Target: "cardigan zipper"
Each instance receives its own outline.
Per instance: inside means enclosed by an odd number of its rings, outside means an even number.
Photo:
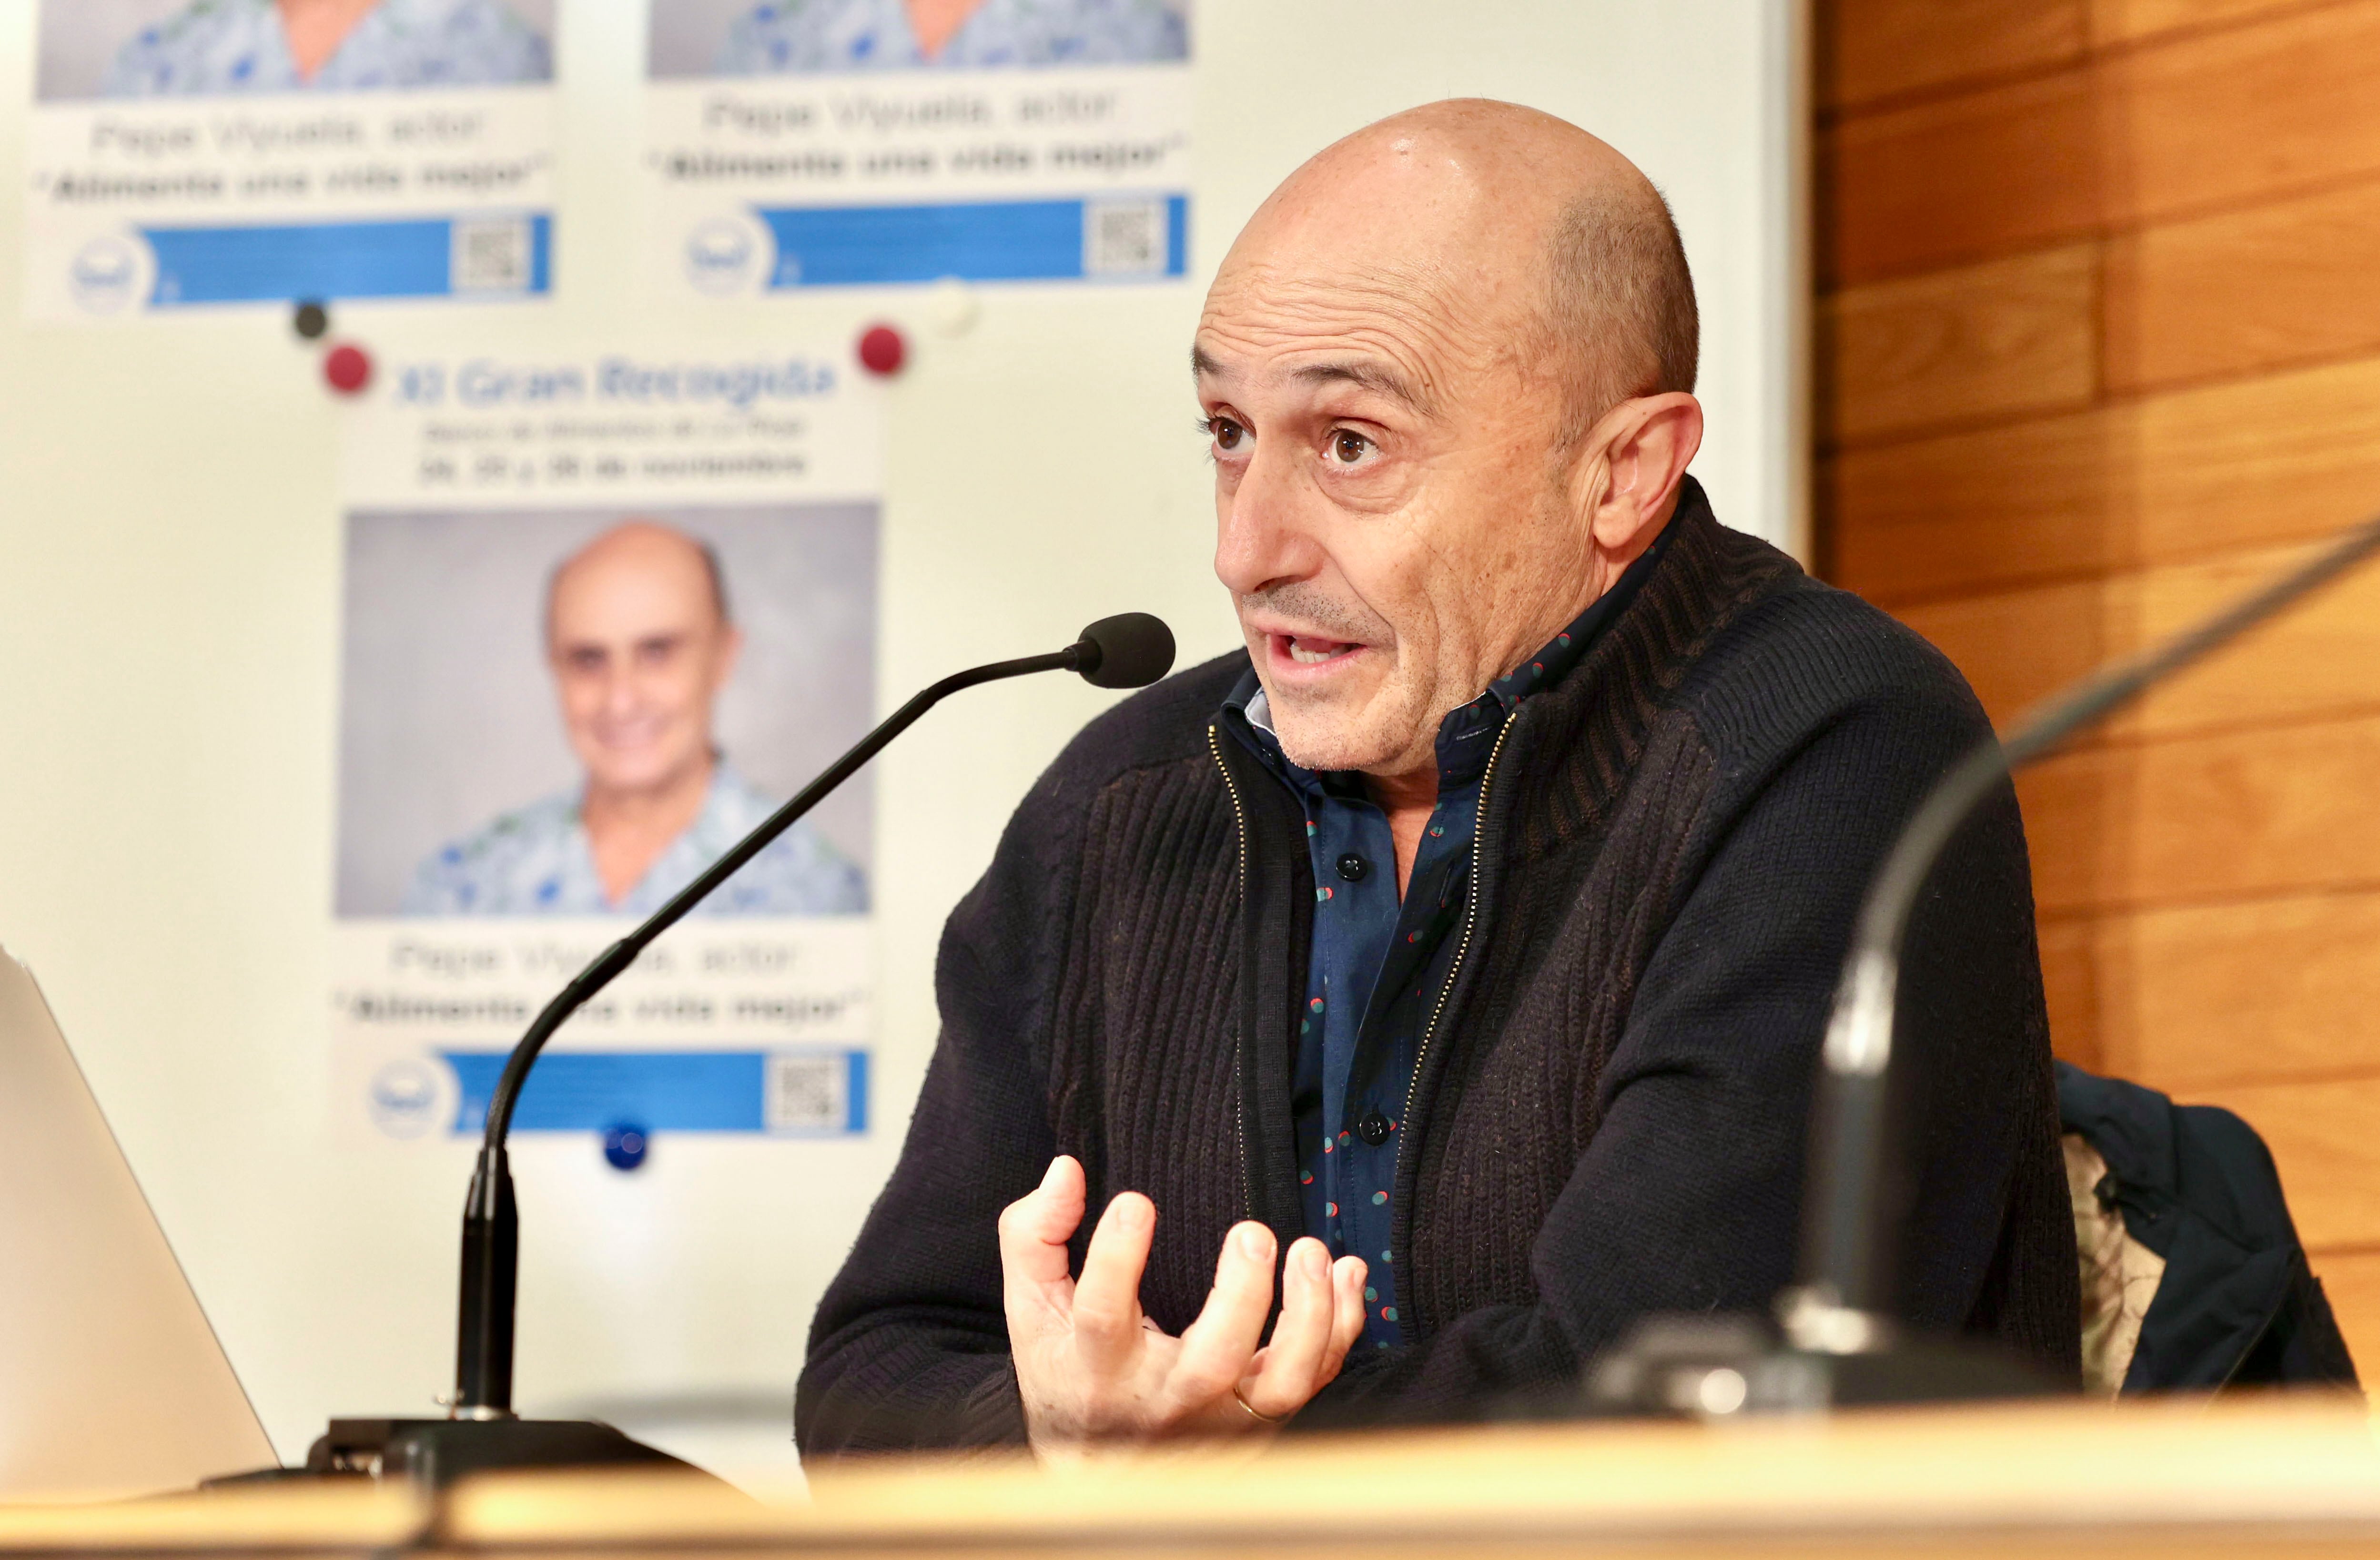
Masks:
[[[1514,721],[1509,715],[1500,727],[1480,781],[1470,878],[1463,929],[1454,956],[1417,1050],[1404,1103],[1392,1184],[1401,1184],[1404,1146],[1411,1139],[1412,1112],[1427,1058],[1472,941],[1477,920],[1480,873],[1490,787],[1502,747]]]
[[[1219,728],[1211,723],[1208,729],[1210,752],[1226,786],[1232,806],[1239,842],[1239,894],[1244,908],[1247,892],[1248,825],[1240,793],[1221,752]],[[1256,1217],[1252,1178],[1246,1148],[1245,1083],[1239,1037],[1234,1038],[1234,1114],[1235,1141],[1243,1188],[1244,1217]]]

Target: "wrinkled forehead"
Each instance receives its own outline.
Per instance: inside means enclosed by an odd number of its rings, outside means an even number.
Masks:
[[[1413,402],[1424,413],[1436,411],[1507,359],[1517,324],[1510,299],[1489,279],[1427,258],[1353,255],[1249,256],[1234,251],[1208,294],[1194,343],[1193,366],[1204,386],[1224,395],[1337,379],[1366,384]]]

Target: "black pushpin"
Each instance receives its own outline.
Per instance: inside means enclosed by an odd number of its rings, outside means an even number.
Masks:
[[[293,328],[300,338],[310,341],[319,339],[328,331],[329,316],[323,303],[308,299],[296,305],[293,316]]]

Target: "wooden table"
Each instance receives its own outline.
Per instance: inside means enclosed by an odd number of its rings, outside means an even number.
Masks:
[[[803,1504],[765,1505],[709,1482],[638,1474],[512,1476],[472,1481],[435,1504],[397,1489],[285,1487],[100,1506],[0,1509],[0,1556],[48,1554],[455,1554],[608,1556],[735,1554],[1012,1556],[1030,1554],[1293,1556],[1315,1560],[1353,1545],[1393,1554],[2091,1556],[2093,1560],[2251,1554],[2380,1554],[2380,1446],[2360,1405],[2272,1398],[2212,1408],[2193,1402],[1872,1411],[1794,1421],[1512,1427],[1289,1441],[1261,1452],[1217,1446],[1103,1456],[1056,1469],[1012,1458],[892,1460],[822,1474]]]

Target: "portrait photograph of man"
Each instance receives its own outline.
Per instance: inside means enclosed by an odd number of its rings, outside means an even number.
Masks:
[[[650,915],[763,820],[868,724],[873,640],[874,525],[840,508],[775,513],[479,516],[361,514],[352,517],[339,911],[344,915],[466,917]],[[773,917],[863,915],[869,907],[865,779],[772,842],[704,907],[704,913]]]
[[[43,0],[39,96],[45,101],[88,98],[126,99],[476,87],[549,82],[552,79],[552,0]]]

